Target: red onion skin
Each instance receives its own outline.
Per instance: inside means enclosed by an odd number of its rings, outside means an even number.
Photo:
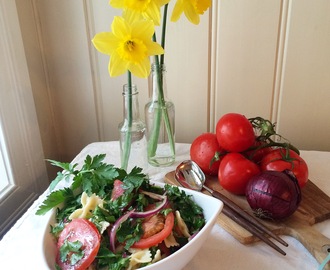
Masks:
[[[261,218],[266,218],[276,220],[287,218],[293,214],[297,209],[301,201],[301,190],[297,180],[293,174],[290,171],[286,170],[282,172],[274,171],[264,171],[250,179],[246,188],[246,198],[255,215]]]

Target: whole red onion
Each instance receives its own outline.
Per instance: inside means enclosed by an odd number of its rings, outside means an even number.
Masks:
[[[250,179],[246,188],[246,197],[249,204],[257,217],[276,220],[286,218],[293,214],[298,207],[301,201],[301,190],[297,180],[291,171],[286,170],[282,172],[274,171],[264,171]]]

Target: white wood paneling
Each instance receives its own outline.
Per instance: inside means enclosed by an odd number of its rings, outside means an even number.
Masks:
[[[87,21],[86,8],[83,1],[45,1],[30,0],[26,1],[17,1],[17,8],[20,15],[20,19],[24,40],[30,75],[34,93],[38,115],[38,120],[41,126],[41,133],[45,147],[46,158],[57,159],[69,161],[88,143],[99,140],[96,116],[96,110],[89,51],[90,40]]]
[[[214,15],[218,17],[217,34],[217,73],[215,78],[216,82],[215,89],[215,120],[225,113],[230,112],[237,112],[245,114],[248,118],[257,115],[270,118],[273,99],[274,78],[278,39],[278,30],[280,21],[281,7],[281,1],[271,1],[253,0],[249,1],[235,0],[224,0],[219,2],[218,13]]]
[[[330,150],[330,143],[329,139],[330,133],[330,49],[330,2],[326,0],[311,1],[305,0],[299,1],[290,1],[290,7],[289,18],[287,28],[288,34],[286,46],[286,55],[284,67],[278,118],[279,126],[279,131],[285,136],[292,139],[301,149],[307,149]]]

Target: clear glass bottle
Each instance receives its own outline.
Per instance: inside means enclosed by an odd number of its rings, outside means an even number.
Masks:
[[[173,103],[167,99],[166,94],[167,88],[165,75],[166,71],[165,65],[158,65],[154,63],[152,66],[152,96],[150,101],[145,105],[145,118],[147,134],[148,148],[148,160],[149,164],[157,167],[164,166],[168,166],[174,163],[175,159],[175,107]]]
[[[121,168],[126,170],[129,172],[133,167],[137,166],[145,169],[147,165],[147,150],[146,131],[146,127],[144,122],[140,118],[139,108],[138,95],[137,87],[133,84],[131,90],[126,83],[123,87],[123,98],[124,120],[120,123],[118,127],[120,135],[120,144],[121,164]]]

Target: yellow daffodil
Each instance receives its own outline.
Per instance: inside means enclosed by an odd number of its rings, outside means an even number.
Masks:
[[[153,21],[155,25],[160,25],[161,14],[160,13],[160,7],[161,7],[169,2],[171,0],[109,0],[109,4],[115,8],[119,8],[124,10],[124,12],[123,16],[126,17],[133,18],[133,20],[135,20],[141,17],[141,16],[146,19],[149,19]]]
[[[204,13],[211,5],[212,0],[177,0],[177,1],[174,7],[171,19],[175,23],[180,17],[182,13],[184,13],[188,20],[194,24],[199,24],[200,20],[200,15],[204,14]]]
[[[152,37],[154,33],[154,23],[150,20],[141,20],[130,23],[122,17],[115,16],[111,28],[112,32],[104,32],[96,34],[92,41],[97,50],[105,54],[110,55],[110,59],[108,68],[110,76],[113,77],[121,75],[128,70],[137,77],[145,78],[149,75],[151,67],[150,63],[149,56],[163,54],[164,52],[163,48],[157,43],[152,41]]]

